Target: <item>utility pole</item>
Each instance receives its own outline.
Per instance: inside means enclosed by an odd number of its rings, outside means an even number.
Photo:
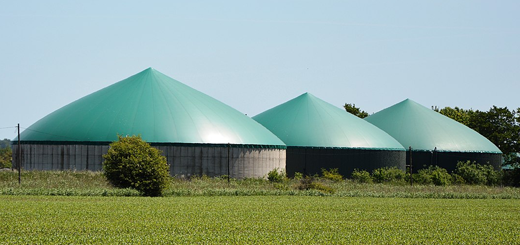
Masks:
[[[412,148],[413,147],[409,146],[409,166],[408,164],[410,171],[410,183],[412,187],[413,185],[413,174],[412,170],[413,166],[412,161],[413,160],[412,157]]]
[[[21,185],[21,152],[20,135],[20,126],[19,122],[17,126],[18,136],[18,148],[17,146],[18,154],[17,160],[18,164],[18,177],[19,185]]]

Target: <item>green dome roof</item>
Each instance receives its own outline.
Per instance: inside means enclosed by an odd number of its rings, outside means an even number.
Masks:
[[[478,133],[464,125],[441,114],[423,106],[411,100],[408,99],[374,114],[364,119],[377,126],[398,140],[403,146],[407,147],[411,146],[413,150],[419,150],[430,151],[436,148],[438,151],[457,152],[470,152],[501,153],[498,147]]]
[[[287,146],[313,147],[352,148],[393,150],[404,150],[404,148],[394,139],[383,131],[359,118],[312,95],[308,93],[304,93],[296,98],[253,117],[253,119],[257,121],[263,125],[285,142]]]
[[[50,141],[111,142],[117,140],[117,135],[140,135],[146,142],[165,143],[239,144],[254,145],[267,145],[284,146],[283,142],[260,124],[238,111],[149,67],[140,73],[84,97],[61,108],[38,121],[25,130],[21,136],[21,141]]]

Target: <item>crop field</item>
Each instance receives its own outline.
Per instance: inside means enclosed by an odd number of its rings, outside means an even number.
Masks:
[[[520,199],[445,199],[312,196],[194,196],[151,198],[143,197],[86,197],[11,195],[2,195],[0,199],[0,244],[39,244],[43,243],[82,244],[118,244],[127,243],[154,244],[158,243],[251,244],[368,244],[374,243],[397,244],[465,244],[520,244]]]

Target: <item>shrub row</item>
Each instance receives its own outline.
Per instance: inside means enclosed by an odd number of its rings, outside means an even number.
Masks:
[[[454,184],[481,185],[493,186],[500,185],[513,186],[517,187],[520,186],[520,167],[510,171],[497,171],[490,165],[482,165],[475,162],[467,161],[458,162],[455,170],[450,174],[446,169],[436,166],[429,166],[428,168],[422,169],[412,175],[412,182],[416,184],[427,185],[446,186]],[[360,183],[379,183],[402,184],[411,182],[409,173],[395,167],[386,167],[373,170],[371,173],[365,170],[354,170],[351,176],[352,181]],[[343,176],[339,174],[338,169],[322,169],[322,174],[304,178],[303,174],[295,172],[294,179],[302,181],[302,189],[309,189],[310,183],[315,182],[320,179],[338,182],[343,180]],[[280,183],[288,180],[285,171],[275,169],[268,173],[267,178],[270,182]]]
[[[519,186],[520,174],[520,169],[516,169],[508,172],[501,171],[497,171],[490,165],[482,165],[475,162],[467,161],[458,162],[455,170],[450,174],[446,169],[436,166],[429,166],[428,168],[422,169],[412,175],[412,179],[413,183],[428,185],[433,185],[444,186],[454,184],[485,185],[492,186],[500,185]],[[364,170],[355,170],[352,174],[351,179],[356,182],[363,183],[403,183],[410,182],[410,175],[404,171],[395,167],[389,168],[382,168],[376,169],[370,173]]]

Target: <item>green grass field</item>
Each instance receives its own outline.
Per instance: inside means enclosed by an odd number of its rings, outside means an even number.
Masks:
[[[282,183],[272,183],[263,179],[252,179],[238,180],[232,179],[228,184],[227,179],[202,177],[197,177],[189,180],[181,179],[172,179],[170,186],[166,189],[164,194],[168,197],[177,196],[323,196],[346,197],[425,198],[460,199],[520,199],[520,188],[463,185],[443,186],[416,185],[411,186],[406,183],[392,184],[361,184],[348,181],[337,182],[321,180],[323,184],[331,187],[335,193],[330,193],[317,190],[301,190],[297,188],[300,182],[292,179]],[[5,171],[0,171],[0,196],[7,195],[70,196],[140,196],[137,191],[129,189],[118,189],[111,186],[100,172],[75,171],[28,171],[22,172],[22,182],[19,186],[17,172]]]
[[[433,186],[398,184],[361,184],[348,181],[335,182],[324,180],[318,180],[333,189],[334,193],[317,190],[299,190],[299,180],[288,180],[282,183],[273,183],[262,179],[228,180],[224,178],[211,178],[173,179],[165,192],[165,197],[152,198],[140,197],[136,190],[113,188],[99,172],[49,171],[30,171],[22,173],[22,184],[18,185],[17,172],[5,171],[0,173],[0,244],[144,244],[171,243],[190,244],[194,243],[215,244],[423,244],[520,244],[520,188],[460,185],[448,186]]]
[[[520,200],[510,199],[436,199],[331,197],[289,196],[259,196],[169,197],[157,198],[135,197],[73,197],[51,196],[1,196],[0,203],[3,208],[0,212],[0,244],[28,244],[55,243],[68,244],[110,244],[137,243],[141,244],[176,243],[289,244],[368,244],[379,243],[402,244],[516,244],[520,243]]]

